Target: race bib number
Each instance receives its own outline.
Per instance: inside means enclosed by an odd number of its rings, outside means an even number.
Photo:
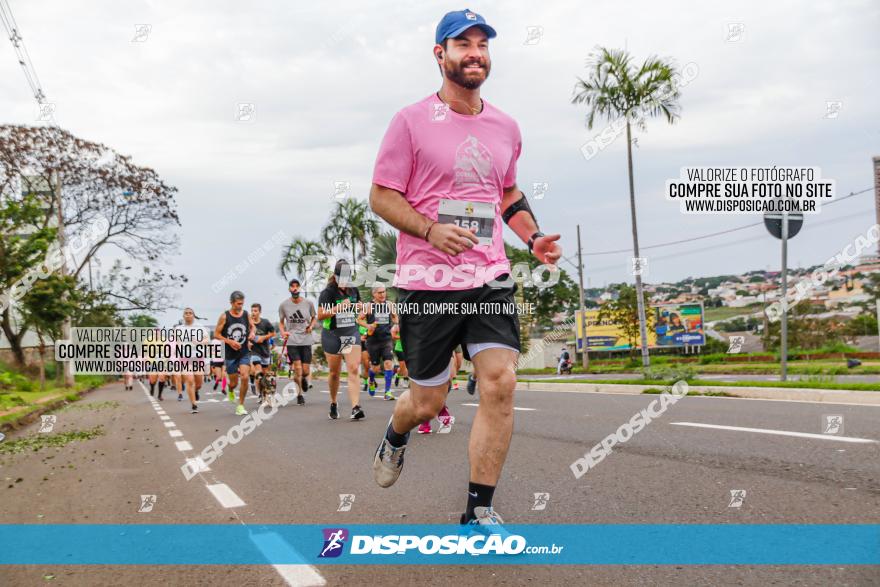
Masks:
[[[480,245],[490,245],[493,241],[493,233],[495,222],[495,208],[493,204],[485,202],[474,202],[455,200],[443,199],[439,201],[438,216],[438,222],[453,224],[475,233]]]
[[[389,324],[390,320],[390,315],[387,313],[376,313],[374,315],[375,323],[379,325],[385,325]]]
[[[355,316],[353,312],[341,312],[336,315],[336,324],[337,328],[347,327],[354,326],[356,321]]]

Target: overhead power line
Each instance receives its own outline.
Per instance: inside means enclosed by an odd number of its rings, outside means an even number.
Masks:
[[[752,223],[733,228],[694,237],[650,245],[640,247],[640,250],[645,250],[686,243],[722,235],[758,226],[763,224],[763,220],[761,221]],[[632,247],[621,249],[588,253],[584,253],[584,256],[596,256],[627,253],[632,252]],[[856,192],[852,192],[847,195],[824,204],[823,208],[858,195],[873,191],[873,188],[868,188]]]
[[[47,99],[19,28],[7,0],[0,0],[0,20],[12,45],[34,98],[41,109],[47,104]],[[41,110],[41,116],[45,113],[53,126],[57,126],[53,110],[47,110]]]

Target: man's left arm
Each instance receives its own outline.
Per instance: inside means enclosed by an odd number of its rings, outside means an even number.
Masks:
[[[536,220],[524,193],[514,184],[504,190],[501,205],[502,218],[524,243],[528,244],[531,253],[543,263],[550,265],[554,268],[561,255],[561,248],[556,241],[560,238],[559,234],[545,235],[541,233]]]

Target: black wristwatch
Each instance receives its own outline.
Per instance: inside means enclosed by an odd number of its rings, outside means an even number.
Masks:
[[[530,237],[527,244],[529,252],[531,253],[533,248],[534,243],[536,239],[545,236],[544,232],[538,231],[537,231]]]

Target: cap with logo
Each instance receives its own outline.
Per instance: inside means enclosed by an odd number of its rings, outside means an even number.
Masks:
[[[437,27],[435,35],[435,42],[440,45],[445,39],[457,37],[466,30],[471,27],[476,26],[483,30],[489,38],[493,38],[497,36],[495,29],[488,25],[483,17],[469,9],[464,10],[449,12],[442,19]]]

